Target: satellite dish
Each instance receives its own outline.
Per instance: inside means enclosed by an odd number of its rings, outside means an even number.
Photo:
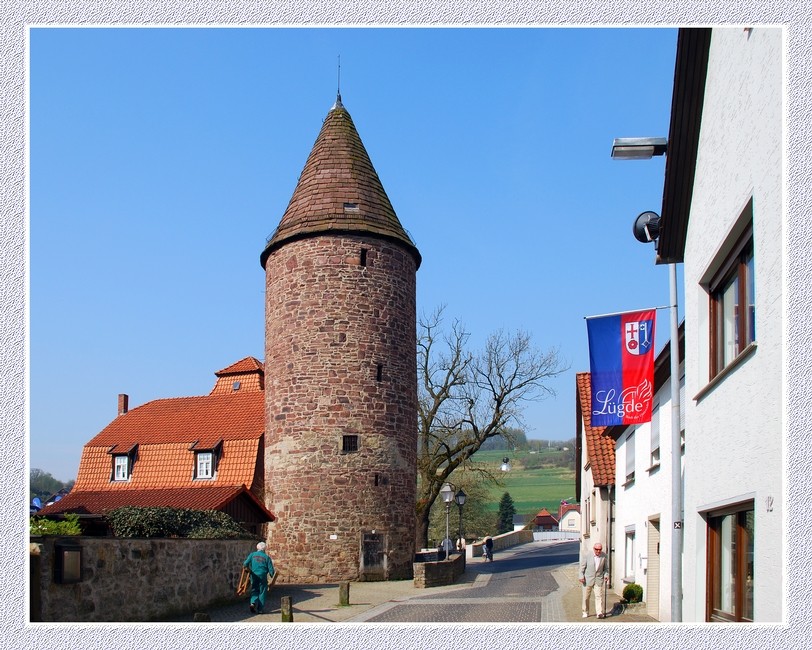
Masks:
[[[648,243],[656,240],[660,232],[660,225],[661,216],[651,211],[647,211],[640,214],[636,219],[633,226],[633,233],[636,239],[642,243]]]

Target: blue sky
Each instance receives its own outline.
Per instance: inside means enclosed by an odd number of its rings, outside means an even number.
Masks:
[[[609,158],[613,137],[668,134],[677,29],[552,28],[319,28],[132,28],[35,28],[30,31],[30,217],[30,464],[64,480],[75,478],[82,446],[116,416],[117,394],[128,393],[131,408],[156,398],[208,394],[218,370],[248,355],[263,358],[264,276],[258,257],[283,213],[326,114],[335,100],[339,54],[342,97],[403,226],[411,233],[424,259],[417,277],[419,313],[444,305],[447,319],[462,319],[476,348],[495,329],[527,330],[541,350],[556,347],[572,369],[550,384],[558,396],[526,406],[525,417],[529,437],[563,439],[575,435],[574,372],[589,369],[584,316],[668,304],[667,269],[654,264],[654,249],[632,238],[631,224],[640,211],[660,211],[665,159],[620,163]],[[667,342],[667,310],[658,312],[657,350]]]

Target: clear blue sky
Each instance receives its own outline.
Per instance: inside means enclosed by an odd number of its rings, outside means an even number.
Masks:
[[[528,437],[566,439],[575,435],[574,372],[589,369],[584,316],[668,304],[667,269],[654,265],[654,248],[637,243],[630,230],[637,213],[661,208],[664,159],[621,163],[609,158],[613,137],[668,134],[677,29],[415,29],[183,29],[37,28],[30,36],[30,464],[64,480],[75,478],[83,445],[115,417],[118,393],[129,393],[131,408],[157,398],[207,394],[215,382],[214,372],[248,355],[263,358],[264,276],[258,257],[282,215],[327,112],[336,98],[338,55],[341,59],[341,94],[402,224],[411,234],[424,258],[417,277],[419,313],[446,304],[446,317],[462,319],[478,347],[494,329],[529,331],[539,349],[557,347],[572,369],[551,384],[558,396],[526,407]],[[667,342],[667,311],[659,311],[656,347]]]

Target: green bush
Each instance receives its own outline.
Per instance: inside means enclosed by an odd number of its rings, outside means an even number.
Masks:
[[[176,537],[202,539],[252,539],[254,536],[244,529],[230,516],[222,511],[185,509],[165,507],[142,507],[126,506],[107,512],[106,518],[116,537],[127,538]]]
[[[52,535],[56,536],[65,535],[81,535],[81,528],[79,524],[79,518],[77,514],[66,514],[62,520],[55,520],[37,517],[31,517],[29,524],[30,535],[35,536]]]
[[[643,587],[635,583],[630,583],[624,587],[622,594],[625,601],[632,603],[637,603],[642,601],[643,593]]]

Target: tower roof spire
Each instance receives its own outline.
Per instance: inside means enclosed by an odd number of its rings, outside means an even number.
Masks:
[[[260,259],[263,268],[269,255],[287,241],[333,232],[373,235],[396,242],[404,246],[420,266],[421,256],[414,243],[399,221],[349,114],[341,102],[340,91],[336,102],[327,114],[289,203],[276,230],[268,241]]]

